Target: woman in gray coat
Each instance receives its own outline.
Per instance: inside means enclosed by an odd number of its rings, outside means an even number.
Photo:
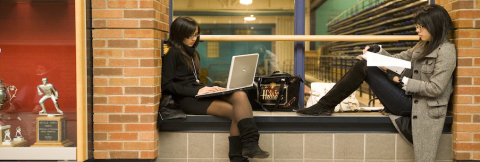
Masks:
[[[333,113],[335,106],[360,87],[363,81],[367,82],[372,90],[378,97],[387,111],[391,112],[390,118],[397,129],[400,133],[408,142],[414,146],[415,160],[421,162],[434,161],[440,137],[442,132],[447,109],[448,102],[453,91],[453,72],[456,66],[456,53],[455,46],[451,43],[447,37],[448,33],[453,29],[453,24],[447,11],[439,5],[431,4],[422,9],[415,17],[416,25],[416,32],[418,33],[420,40],[413,48],[398,54],[392,55],[380,48],[378,53],[405,60],[411,61],[412,65],[412,74],[405,76],[401,76],[394,72],[382,67],[367,67],[365,59],[358,61],[336,84],[329,92],[314,105],[308,108],[298,110],[297,113],[303,115],[329,116]],[[370,47],[367,46],[364,50],[364,54]]]

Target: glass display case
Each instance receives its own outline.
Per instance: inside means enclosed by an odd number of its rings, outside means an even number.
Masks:
[[[54,159],[70,159],[65,157],[66,154],[76,156],[77,134],[76,51],[75,0],[1,0],[0,5],[0,78],[1,82],[0,89],[0,102],[3,101],[0,112],[1,118],[1,139],[0,148],[5,153],[9,148],[18,150],[12,152],[24,155],[30,151],[38,151],[45,147],[50,151],[59,150],[58,155],[65,151],[69,153],[49,158]],[[17,147],[23,147],[20,152]],[[4,154],[7,160],[9,155]],[[14,157],[19,155],[10,155]]]

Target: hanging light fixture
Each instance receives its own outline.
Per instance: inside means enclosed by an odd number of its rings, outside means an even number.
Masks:
[[[247,21],[253,21],[257,19],[253,16],[255,15],[250,15],[250,17],[244,17],[244,20]]]
[[[252,0],[240,0],[240,3],[243,4],[248,5],[252,3]]]

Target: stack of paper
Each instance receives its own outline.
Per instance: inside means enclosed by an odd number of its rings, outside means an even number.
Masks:
[[[361,56],[367,60],[367,66],[382,66],[387,68],[399,74],[401,74],[405,68],[410,69],[411,67],[411,62],[409,61],[404,60],[387,56],[367,51],[366,56]]]

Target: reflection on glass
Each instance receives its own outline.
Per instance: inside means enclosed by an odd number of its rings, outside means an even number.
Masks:
[[[415,13],[428,2],[424,0],[343,0],[341,1],[327,1],[320,5],[312,11],[312,17],[311,22],[312,26],[311,30],[311,34],[320,35],[416,35],[413,17]],[[366,45],[375,44],[380,44],[386,50],[392,53],[397,53],[408,49],[415,45],[418,41],[380,42],[362,42],[339,41],[335,42],[316,42],[311,45],[315,51],[306,54],[305,63],[305,74],[313,78],[326,82],[337,82],[358,60],[354,57],[361,54]],[[369,88],[362,86],[360,92],[369,92]]]
[[[204,0],[200,1],[180,0],[173,0],[173,19],[179,16],[189,16],[195,19],[200,25],[202,35],[293,35],[294,11],[294,1],[290,0],[254,0],[248,5],[242,4],[238,1],[218,0]],[[257,71],[257,75],[269,75],[273,72],[279,70],[293,73],[293,42],[257,41],[220,41],[218,42],[201,42],[197,48],[201,56],[201,66],[200,77],[203,83],[225,87],[229,71],[232,56],[254,53],[259,53],[259,59]]]
[[[418,10],[419,6],[426,4],[426,0],[349,0],[321,1],[305,0],[305,15],[306,20],[305,28],[306,34],[315,35],[409,35],[416,34],[412,19],[414,13]],[[200,1],[182,0],[173,0],[173,18],[183,15],[191,16],[200,23],[203,34],[208,35],[294,35],[294,0],[253,0],[251,4],[247,5],[242,4],[238,1],[220,0],[204,0]],[[201,54],[203,82],[213,85],[220,85],[225,84],[232,55],[255,53],[254,47],[261,45],[265,46],[267,57],[260,56],[258,74],[267,75],[273,72],[268,68],[276,66],[278,70],[293,74],[294,64],[294,41],[253,42],[229,42],[221,41],[217,43],[202,42],[196,50]],[[305,51],[306,74],[318,80],[335,81],[342,76],[355,61],[353,57],[359,54],[366,44],[379,43],[389,51],[394,52],[402,51],[414,45],[418,41],[402,41],[398,42],[306,42]],[[269,58],[268,54],[276,57],[276,61],[265,63]],[[247,21],[249,17],[255,17],[254,21]]]

